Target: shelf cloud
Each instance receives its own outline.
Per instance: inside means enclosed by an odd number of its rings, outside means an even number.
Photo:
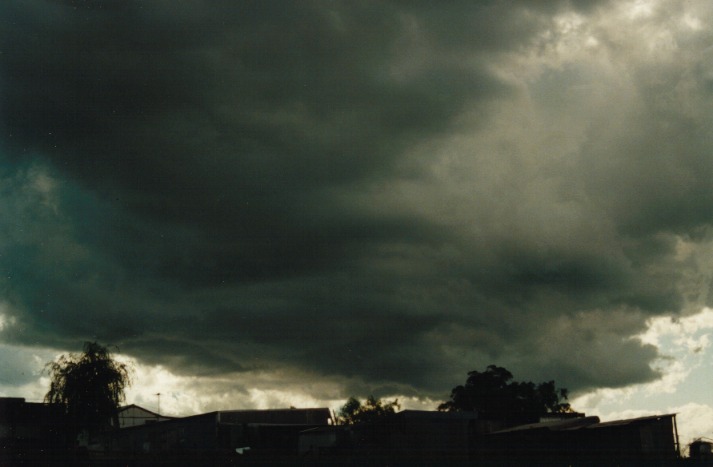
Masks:
[[[713,167],[711,131],[713,86],[712,9],[708,2],[584,2],[474,1],[449,3],[385,1],[343,2],[68,1],[8,0],[0,8],[9,25],[0,32],[0,210],[5,220],[0,235],[2,297],[0,338],[4,344],[73,349],[90,339],[116,346],[138,360],[190,375],[273,373],[297,387],[310,379],[343,382],[343,393],[443,396],[469,372],[495,362],[524,379],[553,379],[571,390],[624,386],[659,379],[654,362],[662,356],[656,346],[638,338],[652,317],[684,317],[710,304]]]

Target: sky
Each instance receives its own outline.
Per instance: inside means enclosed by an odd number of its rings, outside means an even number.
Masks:
[[[676,412],[683,443],[697,436],[713,437],[712,285],[713,269],[713,4],[705,0],[564,1],[329,1],[4,0],[0,8],[0,180],[0,395],[41,400],[48,383],[43,364],[92,340],[109,346],[136,369],[127,401],[154,408],[175,415],[247,407],[337,406],[351,395],[398,398],[405,407],[434,409],[472,371],[494,364],[508,368],[517,380],[548,381],[569,389],[574,408],[605,419]]]

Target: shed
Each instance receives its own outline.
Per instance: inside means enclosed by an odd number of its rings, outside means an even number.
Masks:
[[[680,458],[675,414],[668,414],[607,422],[600,422],[598,417],[587,417],[576,419],[525,425],[476,437],[474,448],[477,458],[482,461],[520,465],[544,464],[551,465],[609,465],[613,464],[630,465],[666,465]]]

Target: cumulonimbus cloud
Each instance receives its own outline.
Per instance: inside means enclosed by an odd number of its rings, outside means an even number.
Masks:
[[[64,346],[89,338],[121,345],[123,352],[191,374],[299,369],[383,392],[432,395],[445,393],[468,371],[495,362],[531,379],[556,378],[569,388],[625,385],[655,379],[656,348],[635,339],[650,316],[684,313],[704,300],[706,265],[693,257],[708,242],[713,210],[708,131],[711,72],[700,58],[711,32],[704,28],[706,8],[688,10],[674,2],[652,2],[651,12],[603,2],[560,2],[537,7],[529,2],[465,2],[443,7],[427,2],[298,3],[270,2],[228,4],[96,1],[92,2],[6,1],[0,11],[11,20],[2,37],[2,181],[6,194],[1,207],[14,221],[2,232],[4,300],[15,323],[1,330],[6,342]],[[645,45],[652,27],[657,31],[655,48]]]

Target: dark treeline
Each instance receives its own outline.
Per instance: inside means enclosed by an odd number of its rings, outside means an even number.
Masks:
[[[568,389],[557,388],[553,380],[540,383],[514,381],[513,376],[507,369],[490,364],[483,372],[469,371],[465,384],[454,387],[451,391],[450,399],[440,404],[437,410],[447,412],[477,412],[480,418],[537,419],[542,416],[549,414],[574,412],[568,401]],[[337,423],[350,424],[367,422],[379,417],[395,413],[400,406],[397,400],[390,402],[384,402],[370,395],[362,405],[355,397],[350,397],[337,416]]]

